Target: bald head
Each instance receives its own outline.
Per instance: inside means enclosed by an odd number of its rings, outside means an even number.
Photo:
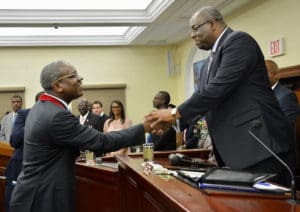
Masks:
[[[271,82],[271,86],[272,86],[278,81],[278,77],[277,79],[276,74],[279,70],[278,66],[274,61],[270,60],[266,60],[265,63],[267,68],[270,84]]]
[[[79,97],[83,95],[81,86],[83,78],[79,76],[75,68],[70,64],[64,61],[60,60],[61,61],[56,61],[49,64],[44,67],[41,73],[40,78],[41,85],[47,93],[51,94],[63,100],[68,103],[74,99]]]
[[[225,23],[221,14],[216,8],[210,6],[208,7],[203,7],[196,12],[191,18],[190,20],[191,32],[191,36],[194,40],[197,47],[201,49],[206,50],[210,50],[217,39],[224,30],[226,27],[226,23]]]
[[[200,18],[207,21],[213,19],[218,21],[224,23],[223,18],[221,14],[216,8],[209,6],[205,7],[203,7],[198,10],[192,17],[191,19]]]
[[[89,111],[90,111],[90,103],[85,99],[81,99],[83,100],[80,100],[77,107],[80,114],[83,116]]]
[[[75,68],[70,64],[64,61],[60,60],[61,61],[56,61],[49,64],[44,67],[41,73],[40,80],[41,85],[45,91],[51,91],[52,89],[52,83],[54,82],[62,76],[64,75],[66,67],[67,68],[71,68],[75,70]]]

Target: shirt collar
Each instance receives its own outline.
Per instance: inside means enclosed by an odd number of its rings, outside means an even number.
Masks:
[[[279,82],[278,81],[272,86],[272,90],[274,90],[276,86],[277,86]]]
[[[81,115],[79,116],[84,118],[84,121],[87,117],[89,113],[89,111],[84,115],[83,116]]]
[[[227,30],[228,28],[227,26],[219,36],[213,46],[211,51],[214,53],[217,51],[218,44],[221,38]]]
[[[48,93],[44,93],[44,94],[52,97],[56,99],[60,102],[65,106],[65,109],[66,107],[68,111],[70,111],[67,103],[63,100],[59,98]]]

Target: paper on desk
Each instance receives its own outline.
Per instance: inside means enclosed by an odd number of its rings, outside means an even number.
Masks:
[[[180,170],[180,172],[185,174],[186,175],[191,177],[192,178],[200,178],[203,174],[204,176],[205,172],[191,171]]]
[[[252,186],[255,188],[260,190],[271,191],[275,191],[288,192],[291,190],[288,188],[276,185],[271,183],[265,182],[258,182],[260,183],[256,183]]]
[[[145,167],[146,163],[150,164],[152,166],[152,170],[155,174],[159,175],[160,174],[170,174],[169,172],[171,171],[167,169],[162,166],[162,165],[151,162],[143,162],[141,165],[144,167]]]

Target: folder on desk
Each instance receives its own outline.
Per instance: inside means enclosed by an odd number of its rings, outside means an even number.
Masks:
[[[251,187],[256,183],[260,182],[265,181],[275,176],[275,174],[261,173],[256,173],[245,171],[239,171],[230,169],[222,168],[210,168],[200,179],[201,183],[208,184],[229,185]]]
[[[193,186],[193,187],[197,187],[203,189],[214,189],[244,191],[256,192],[260,191],[252,185],[264,181],[276,175],[275,174],[261,173],[255,173],[244,171],[238,171],[230,169],[220,168],[212,168],[202,175],[201,176],[195,172],[177,171],[177,178]]]

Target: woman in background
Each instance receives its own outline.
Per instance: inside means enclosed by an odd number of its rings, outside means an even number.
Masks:
[[[132,124],[131,120],[127,119],[125,115],[125,112],[124,107],[121,101],[117,100],[113,100],[115,101],[112,101],[110,109],[109,119],[106,120],[104,124],[103,131],[105,133],[112,131],[117,131],[123,129],[128,128],[132,126]],[[129,148],[124,148],[114,152],[107,153],[107,156],[113,156],[117,154],[121,155],[125,155],[128,149]]]

